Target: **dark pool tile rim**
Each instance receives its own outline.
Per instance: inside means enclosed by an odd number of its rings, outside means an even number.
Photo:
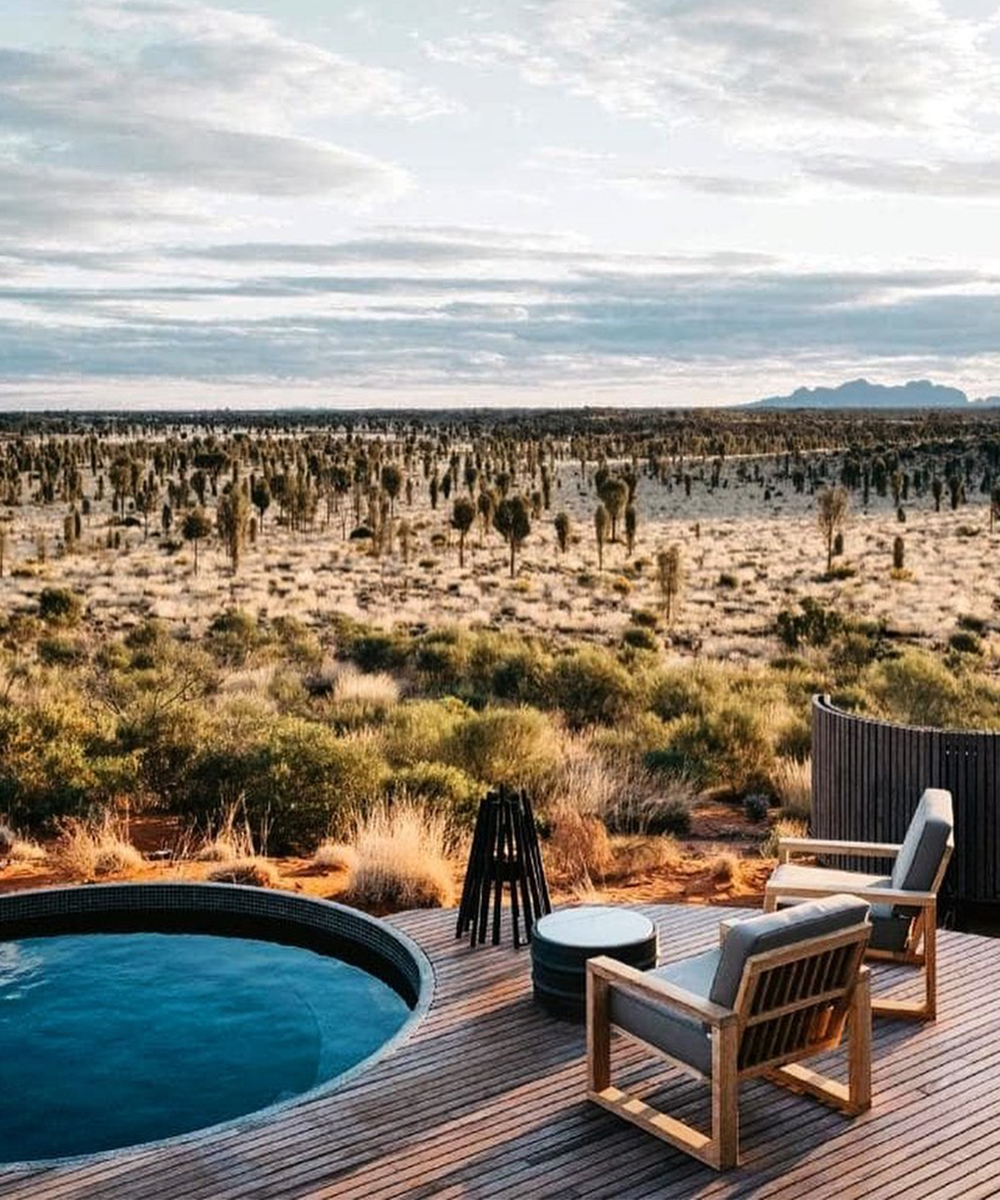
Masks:
[[[392,967],[409,977],[416,999],[409,1015],[397,1032],[369,1055],[340,1074],[301,1094],[235,1118],[177,1135],[88,1154],[31,1160],[0,1161],[0,1176],[107,1162],[168,1148],[200,1145],[222,1136],[253,1130],[291,1111],[326,1098],[399,1049],[413,1035],[432,1005],[435,987],[434,969],[421,947],[403,931],[385,921],[340,903],[281,890],[220,883],[161,882],[93,884],[24,890],[0,895],[0,941],[4,940],[4,926],[14,922],[74,915],[137,911],[257,915],[304,925],[308,929],[320,929],[336,937],[356,939],[371,953],[383,956]]]

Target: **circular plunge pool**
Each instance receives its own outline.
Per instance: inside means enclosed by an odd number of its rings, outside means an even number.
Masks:
[[[0,1056],[4,1083],[0,1091],[0,1163],[90,1154],[158,1140],[229,1122],[334,1083],[397,1037],[425,1004],[428,969],[419,950],[384,923],[341,906],[278,893],[215,885],[111,885],[0,897]]]

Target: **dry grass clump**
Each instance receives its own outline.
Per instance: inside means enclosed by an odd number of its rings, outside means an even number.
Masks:
[[[771,782],[781,806],[786,816],[806,822],[811,814],[811,783],[812,773],[811,760],[800,761],[796,759],[781,757],[776,760],[771,775]]]
[[[708,871],[712,880],[718,884],[730,884],[738,881],[741,871],[741,865],[739,857],[733,852],[728,851],[717,854],[708,862]]]
[[[775,822],[771,827],[767,837],[760,845],[760,855],[765,858],[777,858],[779,839],[787,837],[805,837],[808,831],[806,822],[802,820],[783,818]]]
[[[209,882],[234,884],[259,887],[273,887],[279,884],[279,875],[277,869],[265,859],[255,857],[231,860],[221,863],[207,873],[206,878]]]
[[[14,829],[5,823],[0,823],[0,866],[12,863],[40,863],[46,859],[47,853],[43,847],[34,842],[19,836]]]
[[[606,825],[597,817],[583,814],[569,805],[561,805],[553,815],[551,835],[547,843],[548,856],[554,872],[571,883],[575,883],[604,878],[610,871],[614,863],[614,856]]]
[[[358,858],[357,853],[354,847],[343,842],[323,841],[313,855],[310,861],[313,868],[324,871],[342,871],[351,872],[356,869]]]
[[[376,709],[388,709],[398,703],[400,698],[400,688],[396,680],[388,672],[364,673],[352,667],[343,667],[338,671],[333,686],[332,695],[335,703],[358,703]]]
[[[414,803],[405,801],[392,806],[380,805],[358,822],[354,839],[357,860],[351,872],[343,900],[361,907],[382,912],[419,908],[448,907],[454,902],[455,890],[452,866],[449,860],[446,824],[443,818]]]
[[[615,860],[612,877],[617,881],[629,880],[637,877],[675,869],[684,861],[684,852],[672,836],[657,837],[628,837],[617,839],[613,842]]]
[[[229,804],[223,811],[217,825],[194,852],[193,857],[196,861],[229,863],[240,860],[248,860],[256,857],[254,842],[245,810],[241,810],[241,804]]]
[[[128,875],[141,869],[144,864],[143,856],[127,839],[122,827],[109,816],[96,821],[86,822],[71,818],[64,822],[57,852],[58,864],[71,879],[88,880],[100,877]]]

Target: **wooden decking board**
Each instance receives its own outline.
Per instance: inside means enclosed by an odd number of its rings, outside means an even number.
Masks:
[[[343,1200],[387,1200],[399,1196],[693,1197],[722,1200],[744,1195],[784,1200],[885,1196],[886,1200],[979,1197],[1000,1194],[1000,1048],[1000,1016],[994,1004],[1000,985],[1000,943],[946,932],[940,936],[941,1017],[934,1027],[875,1021],[874,1109],[855,1122],[763,1081],[745,1087],[741,1099],[744,1166],[722,1177],[584,1101],[583,1035],[580,1028],[550,1019],[530,1001],[530,956],[509,946],[476,948],[454,939],[454,913],[402,914],[393,921],[423,946],[435,969],[436,999],[423,1022],[397,1050],[336,1092],[239,1128],[90,1162],[23,1173],[0,1168],[2,1200],[253,1200],[295,1200],[328,1196]],[[670,961],[715,945],[719,917],[739,915],[732,910],[643,906],[660,927],[661,957]],[[674,1102],[694,1119],[707,1112],[705,1088],[621,1042],[615,1049],[615,1068],[661,1097],[669,1090]],[[879,983],[902,995],[910,983],[906,972],[877,968]]]

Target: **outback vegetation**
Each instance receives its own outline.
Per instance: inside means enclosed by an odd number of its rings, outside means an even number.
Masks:
[[[508,782],[532,789],[552,878],[563,890],[724,899],[752,891],[766,873],[776,834],[809,821],[810,696],[827,691],[843,706],[919,723],[1000,728],[1000,580],[1000,417],[983,414],[857,414],[672,413],[250,418],[243,420],[7,420],[0,444],[0,882],[13,886],[52,876],[89,879],[169,871],[337,893],[373,909],[452,902],[476,805],[489,787]]]

